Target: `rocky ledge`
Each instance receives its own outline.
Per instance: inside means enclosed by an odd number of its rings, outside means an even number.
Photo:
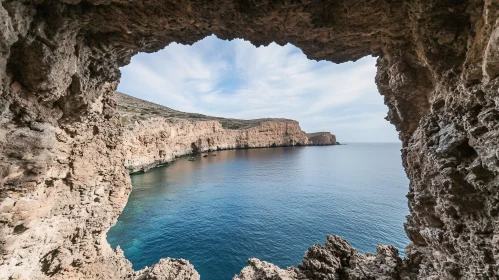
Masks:
[[[309,248],[305,254],[301,264],[296,267],[290,267],[282,269],[270,263],[253,258],[248,260],[248,266],[243,269],[240,274],[235,276],[233,280],[248,280],[261,279],[284,280],[328,280],[351,279],[411,279],[410,270],[406,263],[399,257],[397,248],[389,245],[377,245],[376,254],[367,253],[362,255],[356,250],[346,241],[338,236],[328,236],[325,245],[315,245]]]
[[[187,113],[174,110],[167,107],[149,102],[121,93],[117,93],[118,107],[122,123],[126,128],[124,132],[123,150],[125,157],[125,166],[131,172],[144,171],[152,167],[172,161],[178,157],[189,154],[208,151],[247,148],[254,148],[288,146],[325,145],[333,145],[338,144],[334,135],[328,132],[323,132],[307,134],[302,131],[297,121],[286,119],[268,119],[244,120],[221,118],[192,113]]]

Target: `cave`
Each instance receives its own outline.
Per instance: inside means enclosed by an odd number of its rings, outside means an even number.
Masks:
[[[197,145],[195,144],[197,143],[192,142],[194,143],[191,143],[192,154],[193,152],[194,154],[199,152],[199,149]]]
[[[498,89],[499,85],[499,5],[494,1],[467,0],[423,1],[360,0],[356,1],[246,1],[194,1],[48,0],[26,1],[2,0],[0,4],[0,206],[2,218],[0,240],[1,252],[0,279],[80,278],[85,279],[174,279],[200,279],[193,267],[185,260],[163,259],[151,268],[134,272],[120,250],[113,251],[104,237],[126,204],[131,186],[121,150],[123,129],[114,96],[120,77],[119,67],[129,64],[131,57],[139,52],[155,52],[173,42],[191,44],[212,34],[224,39],[244,38],[257,46],[275,42],[281,45],[290,43],[300,48],[309,58],[337,63],[357,60],[368,55],[378,56],[376,84],[389,110],[388,119],[396,128],[403,145],[401,156],[410,184],[407,197],[410,213],[404,226],[410,241],[401,260],[390,246],[380,245],[375,255],[360,254],[341,238],[329,236],[325,247],[314,245],[292,276],[298,279],[492,279],[499,277],[499,195],[497,191],[499,167]],[[245,270],[249,276],[241,279],[278,279],[292,273],[251,259]]]

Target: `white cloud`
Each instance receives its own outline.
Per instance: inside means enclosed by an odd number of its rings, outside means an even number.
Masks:
[[[308,60],[302,52],[292,45],[280,46],[276,44],[257,48],[245,40],[222,41],[211,35],[190,47],[174,43],[163,50],[154,54],[139,54],[133,58],[131,64],[122,69],[122,79],[119,90],[132,95],[182,111],[195,112],[211,115],[246,119],[268,117],[282,117],[299,120],[304,131],[331,131],[344,141],[398,141],[395,131],[383,118],[386,114],[387,109],[384,105],[374,83],[375,70],[375,58],[369,57],[364,58],[355,63],[347,63],[338,65],[324,61],[319,62]],[[365,135],[354,131],[378,129],[367,140]],[[343,139],[340,131],[347,137]]]

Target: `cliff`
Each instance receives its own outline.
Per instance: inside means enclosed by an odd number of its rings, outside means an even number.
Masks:
[[[121,116],[121,121],[125,128],[123,142],[123,148],[125,159],[125,165],[130,172],[142,171],[163,163],[169,162],[180,156],[193,153],[208,151],[245,148],[317,145],[332,145],[336,144],[335,136],[329,133],[310,134],[313,140],[306,133],[302,131],[297,121],[285,119],[271,119],[241,120],[213,117],[199,114],[187,113],[178,111],[120,93],[116,93],[119,111]]]
[[[222,0],[218,1],[56,0],[21,1],[17,0],[0,0],[0,279],[82,279],[165,278],[175,274],[196,280],[197,276],[186,261],[162,261],[141,276],[136,274],[120,250],[111,250],[105,235],[125,207],[131,187],[123,150],[125,130],[114,95],[120,79],[120,67],[130,63],[131,57],[140,52],[155,52],[172,43],[191,44],[211,34],[223,39],[244,38],[258,47],[273,42],[296,45],[308,58],[339,63],[357,60],[370,54],[377,57],[375,81],[388,109],[387,119],[396,127],[403,144],[402,161],[410,182],[407,195],[409,211],[404,227],[409,240],[402,260],[385,257],[389,251],[382,248],[375,254],[357,254],[338,240],[331,241],[328,246],[312,246],[312,261],[302,269],[315,268],[316,279],[369,279],[369,271],[379,272],[378,279],[497,279],[499,275],[499,144],[499,4],[493,0],[448,0],[270,1]],[[254,279],[270,279],[262,274],[254,274]]]

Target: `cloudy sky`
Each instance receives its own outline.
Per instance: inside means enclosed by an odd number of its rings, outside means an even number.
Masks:
[[[133,96],[164,105],[177,110],[216,116],[245,119],[268,117],[280,117],[298,120],[303,130],[307,132],[328,131],[335,133],[339,142],[399,142],[395,128],[385,120],[387,109],[374,83],[375,71],[375,57],[366,57],[354,63],[335,64],[325,61],[308,60],[301,50],[291,45],[281,46],[274,44],[258,48],[243,40],[223,41],[211,35],[189,47],[174,43],[159,52],[151,54],[142,53],[133,57],[129,65],[121,69],[122,75],[118,90]]]

